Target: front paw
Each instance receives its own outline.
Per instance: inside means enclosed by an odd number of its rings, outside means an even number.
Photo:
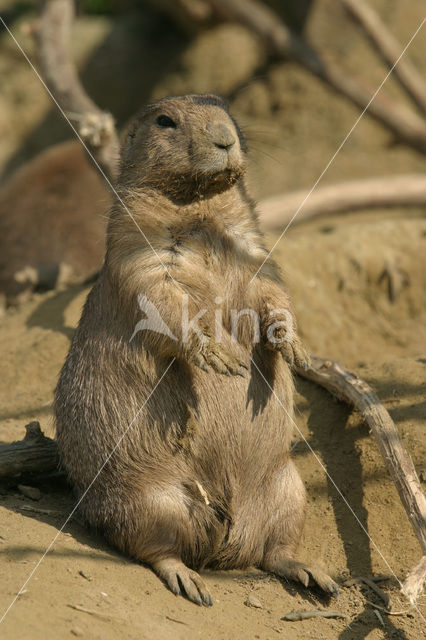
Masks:
[[[307,370],[311,365],[311,360],[309,355],[298,336],[295,336],[292,341],[285,340],[278,347],[282,355],[291,367],[301,368]]]
[[[264,327],[265,344],[266,348],[275,351],[280,351],[282,355],[291,367],[297,367],[306,370],[310,367],[311,363],[310,357],[296,332],[293,319],[290,314],[281,314],[268,319],[268,323]]]
[[[227,376],[234,375],[245,377],[245,372],[248,368],[247,364],[237,357],[228,352],[219,344],[208,337],[204,335],[204,340],[197,342],[197,346],[188,355],[188,360],[200,368],[204,371],[209,372],[209,366],[216,372]]]

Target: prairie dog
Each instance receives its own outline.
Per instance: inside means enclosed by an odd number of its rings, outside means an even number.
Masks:
[[[235,568],[253,565],[307,585],[311,580],[330,593],[337,593],[337,585],[321,570],[293,559],[306,515],[304,486],[289,456],[293,406],[292,363],[304,364],[309,359],[296,332],[290,301],[275,263],[267,257],[255,212],[244,183],[246,152],[244,140],[223,99],[206,94],[163,99],[147,107],[131,126],[123,148],[118,190],[121,199],[112,206],[108,225],[105,262],[99,278],[90,293],[56,389],[55,404],[58,444],[61,460],[81,500],[81,509],[87,521],[103,531],[108,540],[122,551],[150,565],[175,594],[181,593],[197,604],[212,605],[212,598],[196,570],[205,567]]]
[[[0,294],[4,294],[10,303],[18,302],[35,289],[54,288],[61,279],[61,267],[67,274],[65,281],[82,282],[100,268],[105,248],[104,240],[106,224],[104,219],[111,203],[111,197],[107,186],[91,165],[80,143],[72,141],[55,145],[42,152],[15,172],[0,188]]]

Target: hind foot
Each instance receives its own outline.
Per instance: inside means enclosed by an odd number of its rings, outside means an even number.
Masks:
[[[309,565],[290,559],[280,559],[272,566],[264,567],[269,571],[281,577],[287,578],[301,583],[306,587],[316,583],[323,591],[337,597],[339,594],[339,587],[334,580],[318,567],[314,565]]]
[[[168,558],[152,564],[153,569],[166,584],[175,595],[185,595],[191,601],[199,605],[212,606],[213,600],[200,576],[194,571],[185,566],[182,561],[174,558]]]

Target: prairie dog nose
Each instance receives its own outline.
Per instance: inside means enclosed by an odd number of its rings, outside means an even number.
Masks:
[[[207,131],[210,133],[211,139],[214,145],[218,148],[227,150],[231,148],[235,143],[236,139],[235,135],[231,128],[224,123],[220,122],[209,122],[206,126]]]

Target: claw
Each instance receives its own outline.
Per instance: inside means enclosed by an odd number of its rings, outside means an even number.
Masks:
[[[290,559],[283,559],[272,566],[268,566],[267,569],[280,576],[301,582],[305,587],[309,586],[310,580],[321,588],[325,592],[337,597],[339,594],[339,587],[323,570],[315,566],[309,565]]]
[[[282,355],[287,362],[292,367],[294,363],[294,356],[292,347],[290,343],[286,342],[281,346],[280,350]]]
[[[210,595],[207,591],[204,583],[199,574],[185,566],[181,561],[168,558],[153,564],[153,568],[166,583],[175,595],[184,595],[191,601],[200,606],[204,605],[211,606],[213,601]]]
[[[192,362],[202,370],[206,372],[207,373],[209,373],[209,369],[206,362],[201,354],[198,354],[193,357]]]
[[[297,573],[297,577],[300,582],[307,588],[309,585],[309,576],[307,572],[303,570],[299,570]]]
[[[203,597],[203,601],[206,606],[212,606],[213,604],[213,600],[210,594],[204,594]]]

